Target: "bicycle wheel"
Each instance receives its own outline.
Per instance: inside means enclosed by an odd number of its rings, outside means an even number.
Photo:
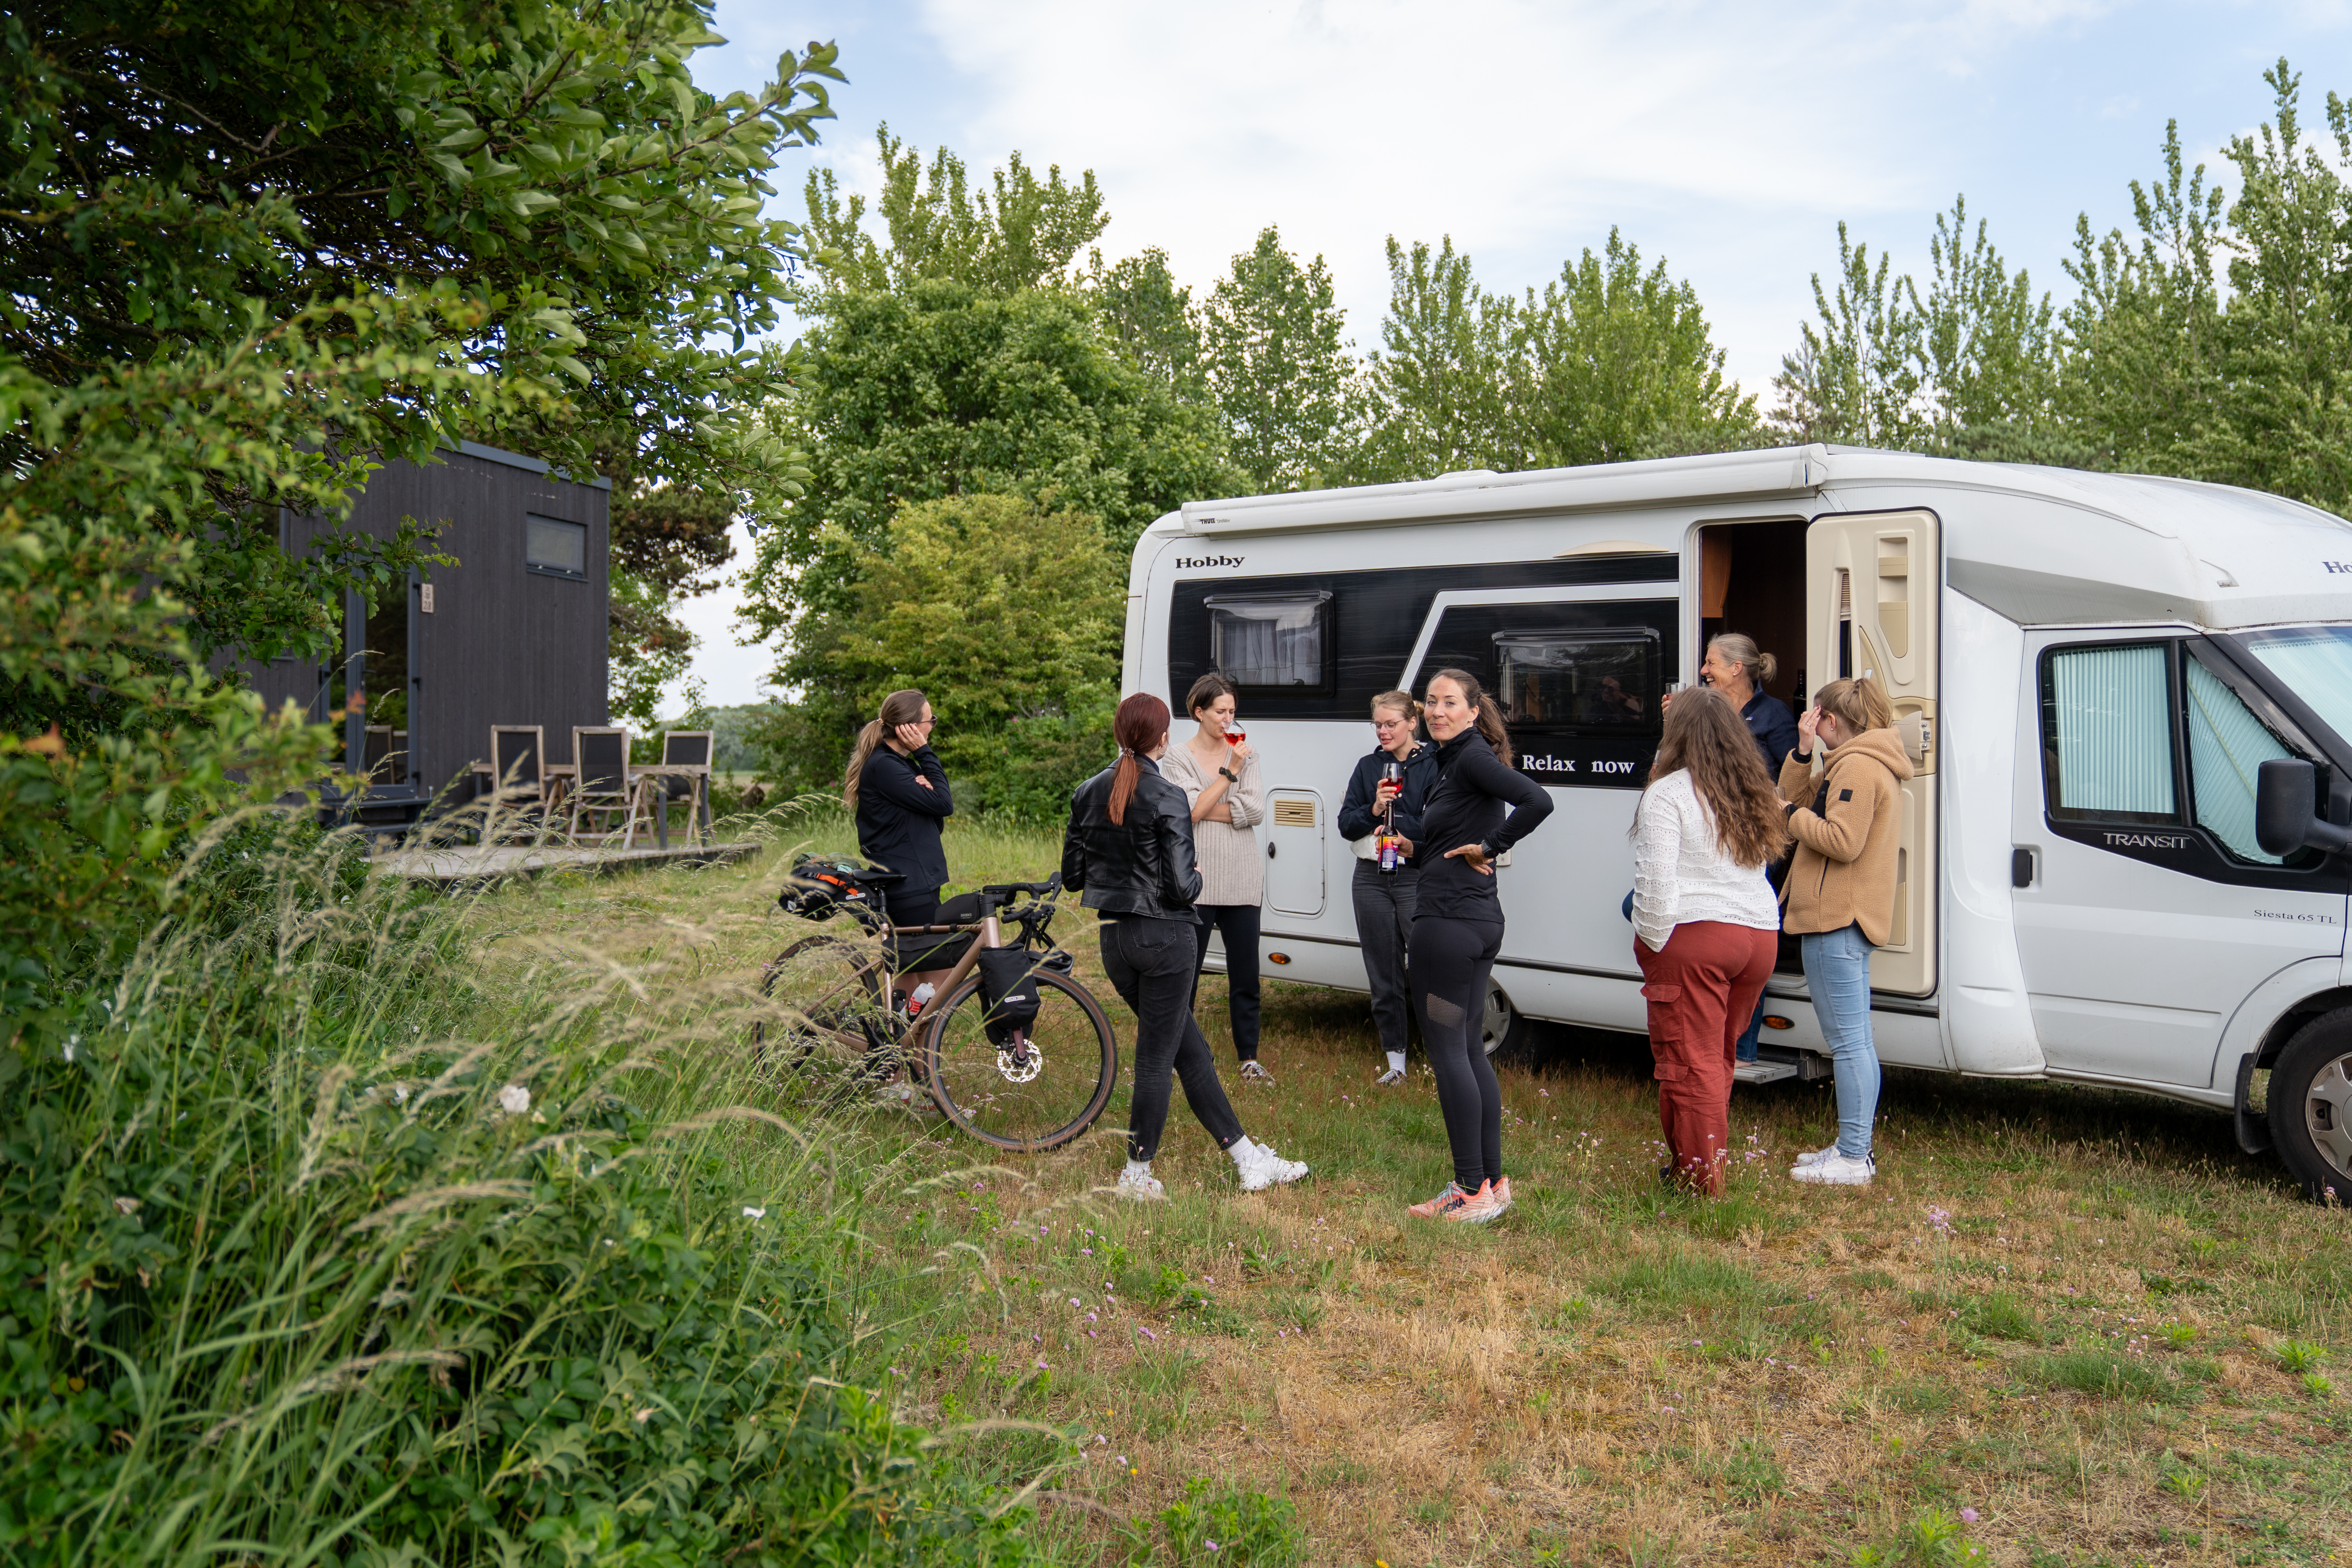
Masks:
[[[757,1054],[772,1054],[787,1069],[824,1064],[846,1066],[864,1058],[877,1040],[888,1040],[887,1017],[883,1000],[884,965],[873,946],[826,935],[812,935],[790,945],[762,968],[761,994],[778,1005],[752,1025],[751,1040]]]
[[[1043,1152],[1077,1138],[1099,1117],[1110,1098],[1118,1073],[1117,1040],[1106,1014],[1087,990],[1050,971],[1037,970],[1032,976],[1039,990],[1039,1016],[1029,1028],[1003,1048],[992,1042],[985,1032],[977,979],[969,980],[948,999],[925,1030],[930,1094],[951,1122],[984,1142],[1015,1152]]]

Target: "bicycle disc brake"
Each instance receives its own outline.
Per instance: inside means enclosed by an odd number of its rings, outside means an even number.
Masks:
[[[997,1048],[997,1064],[1000,1073],[1008,1082],[1024,1084],[1034,1079],[1042,1069],[1042,1054],[1035,1043],[1027,1039],[1024,1033],[1016,1032],[1013,1039]]]

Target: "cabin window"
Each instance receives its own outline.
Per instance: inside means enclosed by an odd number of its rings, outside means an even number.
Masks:
[[[2162,643],[2054,649],[2044,660],[2042,680],[2043,734],[2050,812],[2053,818],[2156,826],[2178,824],[2168,646]]]
[[[1596,629],[1577,633],[1507,630],[1492,635],[1499,675],[1497,699],[1509,725],[1534,729],[1649,730],[1657,725],[1660,690],[1660,647],[1657,634],[1647,627]]]
[[[577,578],[585,578],[587,528],[583,524],[527,513],[526,525],[526,564],[530,570]]]
[[[2283,859],[2261,850],[2255,837],[2255,784],[2261,763],[2295,754],[2216,676],[2194,657],[2184,662],[2188,747],[2195,822],[2209,830],[2237,859],[2274,867]]]
[[[1213,669],[1240,689],[1323,689],[1328,682],[1332,645],[1330,593],[1321,589],[1282,594],[1213,595],[1202,601],[1210,617],[1211,660]]]

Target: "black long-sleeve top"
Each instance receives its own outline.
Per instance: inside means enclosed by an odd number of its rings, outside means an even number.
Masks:
[[[919,894],[938,889],[949,879],[941,838],[941,822],[955,810],[949,783],[939,758],[928,744],[904,757],[886,745],[877,744],[860,773],[856,817],[860,851],[866,860],[904,879],[891,892]],[[916,781],[929,780],[928,790]]]
[[[1768,775],[1777,780],[1783,761],[1801,745],[1797,720],[1788,704],[1759,689],[1741,710],[1742,718],[1763,755]]]
[[[1423,804],[1419,890],[1416,918],[1433,916],[1477,921],[1502,921],[1496,877],[1473,869],[1465,857],[1445,858],[1448,850],[1480,842],[1497,856],[1535,828],[1554,808],[1548,791],[1532,778],[1502,762],[1473,727],[1435,748],[1436,775]]]
[[[1378,748],[1357,763],[1344,795],[1339,817],[1339,837],[1351,843],[1372,834],[1381,822],[1375,805],[1383,763],[1398,760],[1384,749]],[[1421,743],[1405,761],[1401,780],[1402,791],[1391,806],[1389,820],[1393,830],[1413,844],[1417,854],[1423,846],[1423,817],[1425,796],[1437,771],[1433,746]],[[1404,864],[1416,863],[1409,856]]]

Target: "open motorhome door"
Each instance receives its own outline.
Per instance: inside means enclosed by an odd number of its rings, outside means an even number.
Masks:
[[[1938,520],[1926,510],[1868,514],[1832,514],[1815,519],[1807,532],[1807,686],[1815,692],[1836,678],[1868,675],[1890,698],[1916,773],[1903,789],[1895,910],[1888,940],[1872,960],[1872,988],[1900,995],[1927,995],[1935,990],[1937,977],[1936,759],[1941,738],[1937,730],[1940,556]]]

